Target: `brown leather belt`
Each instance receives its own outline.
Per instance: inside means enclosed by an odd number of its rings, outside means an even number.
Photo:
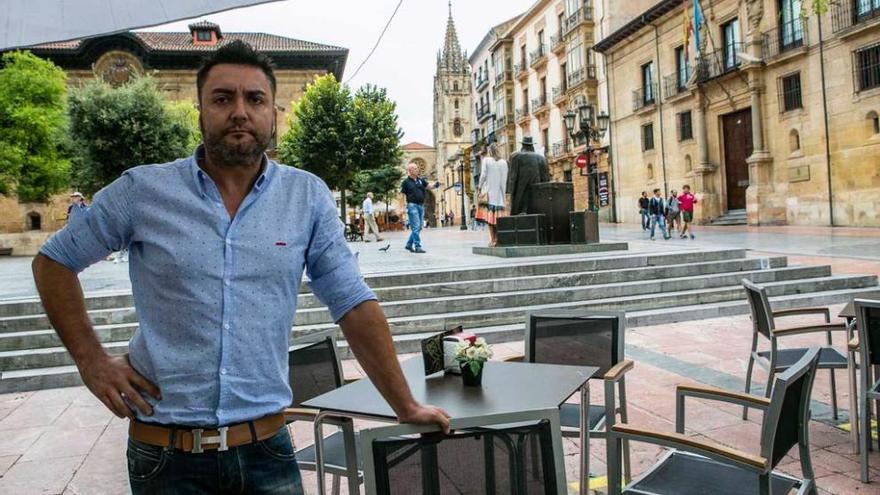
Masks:
[[[165,426],[134,421],[130,421],[129,434],[130,438],[151,445],[162,447],[172,447],[183,452],[200,453],[206,450],[213,450],[224,451],[230,448],[253,443],[269,438],[276,434],[285,423],[284,415],[280,414],[275,414],[252,421],[213,429],[193,429]]]

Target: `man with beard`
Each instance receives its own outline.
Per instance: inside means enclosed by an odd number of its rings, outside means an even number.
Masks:
[[[275,79],[269,59],[237,40],[217,50],[198,71],[197,82],[203,143],[192,156],[168,164],[133,167],[95,196],[92,206],[78,215],[44,245],[33,263],[34,276],[48,317],[76,363],[86,387],[118,417],[129,417],[128,470],[133,494],[249,493],[258,494],[303,493],[298,467],[281,411],[293,401],[288,379],[287,349],[303,269],[307,271],[314,294],[328,307],[367,374],[403,422],[437,425],[449,429],[445,411],[416,403],[398,366],[387,321],[372,292],[361,279],[355,259],[347,247],[331,193],[322,181],[309,173],[269,161],[264,153],[275,130]],[[139,324],[125,357],[112,357],[102,348],[89,319],[77,273],[115,250],[130,248],[130,275]]]

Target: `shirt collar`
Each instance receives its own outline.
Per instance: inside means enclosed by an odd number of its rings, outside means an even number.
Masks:
[[[191,168],[198,193],[204,199],[207,195],[206,181],[211,180],[207,173],[204,172],[199,165],[199,161],[204,159],[205,155],[204,144],[199,144],[191,158]],[[264,190],[272,176],[276,165],[273,161],[268,159],[267,155],[263,152],[262,159],[262,172],[255,182],[253,189],[258,193]]]

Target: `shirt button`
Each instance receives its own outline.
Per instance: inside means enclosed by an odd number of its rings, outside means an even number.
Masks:
[[[227,370],[228,369],[224,368],[222,369],[221,370],[221,374],[225,375],[227,374]]]
[[[227,238],[225,241],[226,244],[229,245],[231,244],[231,239]]]
[[[224,329],[228,330],[230,329],[230,325],[228,323],[223,325]]]
[[[230,283],[230,279],[224,279],[224,284],[227,286],[229,286],[231,282]]]

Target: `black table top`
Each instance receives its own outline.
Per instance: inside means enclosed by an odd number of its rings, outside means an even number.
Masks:
[[[422,358],[416,357],[402,363],[403,372],[417,402],[442,407],[454,418],[465,418],[518,411],[555,408],[560,406],[597,372],[598,368],[588,367],[490,361],[485,364],[481,387],[464,387],[460,375],[446,375],[439,373],[425,378]],[[396,419],[396,415],[369,379],[363,379],[302,403],[303,407],[348,414],[363,415],[380,418]]]
[[[854,298],[855,299],[880,300],[880,291],[876,292],[867,292],[859,293],[852,298],[845,306],[841,311],[838,316],[842,318],[855,318]]]

